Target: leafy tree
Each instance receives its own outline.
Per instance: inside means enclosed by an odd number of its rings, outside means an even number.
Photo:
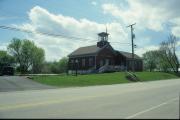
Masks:
[[[58,61],[50,62],[46,62],[43,64],[43,68],[42,73],[55,73],[56,74],[63,73],[67,72],[67,68],[68,58],[64,57],[62,58]]]
[[[56,74],[60,73],[59,66],[58,62],[54,61],[53,63],[52,61],[51,68],[51,72]]]
[[[156,57],[153,59],[155,59],[157,63],[156,64],[156,69],[160,71],[168,72],[169,64],[168,65],[167,60],[166,62],[162,56],[162,51],[158,50],[156,50]]]
[[[33,74],[34,73],[40,72],[41,66],[44,61],[44,50],[40,48],[39,48],[34,44],[35,43],[29,40],[23,40],[15,38],[14,38],[8,46],[8,50],[12,55],[13,57],[14,55],[15,60],[19,66],[19,69],[21,73],[27,73],[27,72],[32,70]]]
[[[14,38],[11,42],[11,44],[9,44],[8,49],[8,50],[13,57],[14,57],[15,61],[16,62],[20,64],[20,66],[22,66],[21,55],[21,49],[22,43],[20,39],[18,39]]]
[[[0,63],[3,64],[10,65],[14,63],[14,58],[7,53],[7,51],[2,51],[1,49],[0,54]]]
[[[144,64],[144,68],[145,70],[149,70],[150,72],[154,70],[156,67],[157,69],[157,62],[158,64],[157,57],[157,51],[149,51],[143,54],[143,58],[144,62],[143,60]]]
[[[41,74],[42,73],[48,74],[49,72],[49,74],[52,73],[51,66],[52,66],[52,62],[44,62],[42,66]]]
[[[33,52],[34,50],[34,55],[32,57],[32,72],[35,73],[40,73],[42,70],[43,65],[45,58],[45,53],[43,49],[42,48],[34,47]]]
[[[67,72],[68,60],[68,58],[67,57],[63,57],[63,58],[59,60],[59,67],[60,73],[62,73]]]

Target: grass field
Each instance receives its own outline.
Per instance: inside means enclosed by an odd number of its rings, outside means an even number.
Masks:
[[[49,76],[33,76],[32,78],[33,80],[44,84],[56,86],[61,87],[65,87],[80,86],[84,86],[101,85],[119,84],[122,83],[129,83],[132,81],[127,80],[125,76],[125,72],[116,72],[114,73],[110,73],[98,74],[80,75],[76,76],[68,75],[70,76],[65,75]],[[172,74],[159,72],[136,72],[136,74],[140,79],[142,81],[147,81],[158,80],[167,79],[178,78],[178,77]]]

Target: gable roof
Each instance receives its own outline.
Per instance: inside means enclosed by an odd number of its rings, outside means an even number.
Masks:
[[[115,52],[114,51],[110,44],[108,44],[102,47],[97,47],[97,45],[88,46],[84,47],[81,47],[76,50],[67,56],[72,57],[80,56],[85,55],[83,56],[88,55],[94,55],[98,53],[100,51],[105,48],[107,48],[113,51],[111,52]]]
[[[86,55],[93,54],[97,53],[100,49],[103,49],[96,46],[98,45],[93,45],[91,46],[81,47],[76,50],[67,56],[73,56]]]
[[[112,50],[114,49],[110,46],[112,45],[107,44],[109,45],[105,45],[104,47],[101,48],[96,46],[98,45],[87,46],[85,47],[81,47],[74,51],[70,54],[67,56],[71,57],[82,56],[91,55],[95,55],[96,54],[101,50],[108,47],[109,48],[114,52],[118,54],[120,54],[129,59],[132,59],[132,53],[122,51]],[[139,55],[134,54],[134,59],[141,59],[141,57],[137,56]]]
[[[132,59],[132,53],[121,51],[115,51],[118,53],[129,59]],[[141,57],[137,56],[139,55],[134,54],[134,59],[141,59]]]

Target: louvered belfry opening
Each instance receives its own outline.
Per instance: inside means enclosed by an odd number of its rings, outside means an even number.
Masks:
[[[98,38],[97,47],[101,47],[100,48],[110,43],[108,41],[108,35],[110,35],[106,32],[102,32],[98,34]]]

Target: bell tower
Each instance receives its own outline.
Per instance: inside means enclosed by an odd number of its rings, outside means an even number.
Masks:
[[[108,35],[107,30],[106,28],[106,32],[102,32],[98,34],[98,38],[97,47],[101,47],[100,48],[110,43],[108,41],[108,37],[109,33]]]

